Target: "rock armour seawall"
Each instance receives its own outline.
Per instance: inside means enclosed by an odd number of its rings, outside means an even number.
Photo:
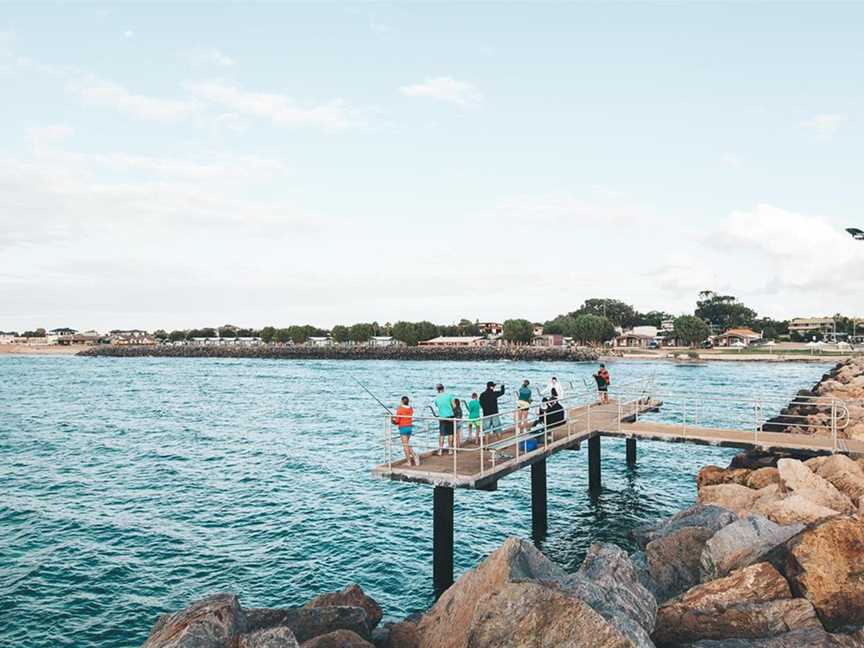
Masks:
[[[195,358],[250,358],[273,359],[396,360],[464,360],[468,361],[491,360],[573,361],[578,362],[596,361],[599,356],[592,350],[537,347],[515,347],[492,348],[488,347],[466,348],[400,347],[317,347],[265,345],[253,347],[211,346],[181,346],[159,345],[154,346],[106,345],[94,347],[83,351],[77,355],[95,357],[164,357]]]

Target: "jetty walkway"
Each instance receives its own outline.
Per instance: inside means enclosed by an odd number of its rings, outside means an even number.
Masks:
[[[547,529],[546,461],[558,452],[579,450],[584,442],[588,447],[588,484],[591,494],[601,489],[601,436],[625,439],[627,464],[636,464],[636,439],[774,451],[791,451],[814,455],[836,453],[864,455],[864,441],[842,438],[850,417],[844,400],[818,396],[798,396],[789,401],[783,395],[766,393],[755,395],[655,393],[652,385],[624,387],[609,403],[578,402],[578,397],[564,400],[567,419],[559,426],[516,429],[515,410],[500,415],[506,422],[495,436],[484,435],[438,455],[438,417],[414,417],[415,433],[411,442],[420,457],[420,466],[410,465],[404,458],[398,433],[387,416],[384,426],[383,443],[384,461],[371,470],[375,478],[433,486],[433,576],[436,598],[453,583],[453,505],[455,488],[496,491],[499,479],[525,468],[531,467],[532,529],[535,538],[545,537]],[[778,425],[765,417],[774,410],[784,411],[782,431],[776,431]],[[734,419],[737,425],[709,425],[704,422]],[[537,409],[532,409],[529,420],[537,419]],[[662,407],[664,421],[657,420]],[[468,433],[463,419],[463,436]]]

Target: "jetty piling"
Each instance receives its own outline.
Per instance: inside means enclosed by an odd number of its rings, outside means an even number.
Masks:
[[[589,485],[589,492],[593,494],[599,494],[601,487],[601,441],[599,435],[595,435],[590,437],[588,441]]]
[[[636,446],[636,439],[632,437],[626,438],[626,463],[630,466],[635,466],[637,457]]]
[[[536,462],[531,465],[531,490],[532,512],[532,535],[536,541],[540,541],[545,538],[547,531],[547,466],[545,458]]]
[[[453,576],[454,518],[453,514],[454,494],[454,488],[442,486],[435,486],[433,494],[433,581],[436,601],[453,583]]]

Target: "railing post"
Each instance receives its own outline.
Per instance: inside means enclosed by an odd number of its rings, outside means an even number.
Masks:
[[[622,410],[622,406],[620,398],[619,397],[618,404],[618,426],[617,424],[619,435],[621,432],[621,426]]]
[[[837,452],[837,432],[836,409],[836,400],[832,398],[831,405],[831,420],[832,442],[832,452],[835,453]]]
[[[388,466],[388,471],[392,471],[392,459],[390,427],[390,421],[389,416],[384,418],[384,442],[385,456]]]
[[[587,410],[587,420],[585,433],[589,433],[591,429],[591,405],[592,404],[588,403]]]
[[[457,423],[456,419],[451,419],[451,430],[450,430],[453,434],[453,445],[452,449],[453,453],[453,472],[455,477],[457,473],[457,458],[459,447],[457,432]]]
[[[685,397],[682,403],[682,421],[683,435],[686,439],[687,425],[687,402]]]
[[[484,473],[484,447],[483,443],[485,434],[484,433],[485,422],[484,417],[481,417],[480,422],[479,440],[480,458],[480,471],[482,476]]]

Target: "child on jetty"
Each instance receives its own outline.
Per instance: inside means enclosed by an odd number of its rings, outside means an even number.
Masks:
[[[413,450],[410,444],[410,438],[413,432],[413,409],[409,404],[409,397],[404,395],[401,399],[401,403],[392,419],[393,424],[397,426],[406,460],[409,465],[413,464],[419,466],[420,460]]]
[[[471,399],[467,403],[468,418],[467,429],[468,434],[467,439],[469,442],[472,438],[472,429],[476,431],[476,435],[475,439],[479,444],[481,431],[481,405],[476,392],[472,392]]]
[[[462,424],[461,420],[463,416],[460,399],[456,398],[453,401],[453,418],[457,420],[454,421],[455,435],[455,447],[461,447],[461,428]]]

